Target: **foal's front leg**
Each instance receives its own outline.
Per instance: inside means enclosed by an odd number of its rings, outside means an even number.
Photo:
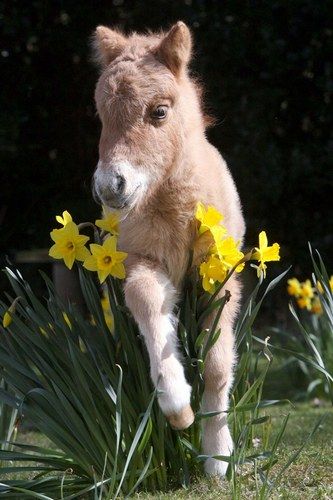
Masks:
[[[218,340],[210,350],[206,358],[204,375],[205,385],[203,404],[204,411],[217,411],[221,412],[220,414],[206,419],[203,423],[203,453],[209,455],[219,455],[230,456],[233,449],[233,444],[227,421],[227,412],[229,404],[229,394],[233,379],[233,369],[236,358],[234,344],[233,326],[235,317],[237,313],[240,299],[240,283],[234,276],[231,277],[226,286],[231,293],[231,297],[230,302],[226,304],[219,322],[219,327],[221,330]],[[213,458],[208,458],[205,463],[205,469],[208,474],[224,476],[228,466],[227,462],[218,460]],[[211,324],[214,320],[213,314],[209,321]]]
[[[155,264],[145,259],[136,259],[132,258],[127,268],[127,278],[125,284],[125,295],[126,303],[133,315],[145,340],[150,360],[150,369],[152,381],[158,390],[158,401],[161,409],[175,429],[185,429],[193,423],[194,417],[190,404],[191,389],[186,380],[177,347],[176,319],[172,313],[176,298],[176,292],[166,274]]]

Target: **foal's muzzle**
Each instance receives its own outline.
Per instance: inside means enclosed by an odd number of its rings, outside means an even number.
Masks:
[[[122,208],[126,206],[126,195],[125,197],[126,182],[125,178],[121,174],[113,172],[100,172],[98,168],[93,176],[94,191],[97,197],[103,204],[112,208]]]

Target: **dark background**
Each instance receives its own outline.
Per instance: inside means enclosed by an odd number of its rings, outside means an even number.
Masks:
[[[217,120],[217,125],[209,131],[209,139],[222,152],[235,178],[243,204],[247,225],[247,245],[254,245],[259,230],[266,229],[270,242],[281,242],[283,260],[275,266],[276,272],[294,264],[294,274],[303,279],[311,273],[307,241],[320,250],[330,271],[333,271],[331,253],[333,239],[332,216],[332,131],[333,43],[332,2],[327,0],[259,1],[212,1],[207,0],[167,1],[41,1],[0,1],[2,34],[0,51],[1,71],[1,115],[0,253],[3,264],[5,255],[14,255],[17,250],[49,247],[49,231],[55,226],[54,215],[69,209],[77,222],[93,220],[100,210],[92,200],[90,189],[91,177],[97,161],[97,149],[100,127],[95,111],[93,96],[98,71],[90,61],[89,38],[97,24],[117,25],[127,31],[166,28],[179,19],[184,20],[192,30],[195,41],[195,57],[192,64],[193,72],[200,75],[206,87],[206,104]]]

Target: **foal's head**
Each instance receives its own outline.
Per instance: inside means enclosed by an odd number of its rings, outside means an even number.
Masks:
[[[191,35],[186,25],[178,21],[167,34],[139,35],[135,33],[127,37],[118,32],[102,26],[98,27],[94,36],[94,46],[97,58],[103,68],[96,87],[95,97],[98,113],[102,123],[102,129],[99,147],[99,161],[94,176],[94,189],[97,196],[108,207],[131,209],[156,190],[172,173],[181,162],[185,136],[188,139],[192,128],[204,127],[196,88],[187,75],[187,67],[191,52]]]

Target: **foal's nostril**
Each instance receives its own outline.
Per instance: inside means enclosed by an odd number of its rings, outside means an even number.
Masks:
[[[119,193],[119,194],[124,190],[125,180],[123,176],[118,174],[117,176],[116,174],[115,187],[115,191]]]
[[[118,197],[122,195],[125,189],[125,179],[122,175],[118,174],[114,174],[110,177],[108,181],[107,190],[109,191],[112,196],[116,196]]]

